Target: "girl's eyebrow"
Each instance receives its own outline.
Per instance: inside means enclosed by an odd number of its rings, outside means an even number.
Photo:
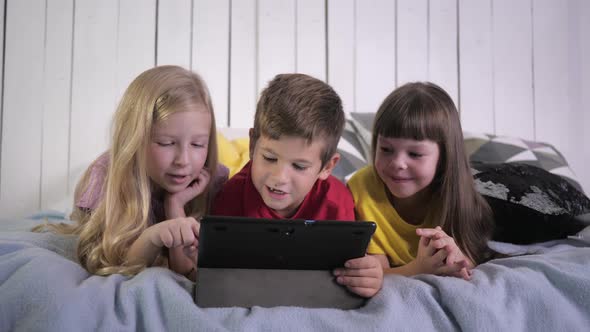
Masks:
[[[427,143],[426,141],[418,141],[410,139],[407,140],[411,140],[413,141],[407,144],[406,143],[406,147],[413,148],[428,148]],[[396,144],[387,140],[387,138],[383,138],[379,137],[378,140],[382,146],[383,145],[390,146]]]

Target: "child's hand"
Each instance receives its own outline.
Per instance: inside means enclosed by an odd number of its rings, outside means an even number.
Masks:
[[[365,257],[353,259],[347,261],[344,268],[339,268],[334,270],[334,275],[337,276],[336,281],[340,284],[345,286],[352,292],[364,297],[373,297],[381,289],[383,282],[383,269],[379,261],[374,257],[370,255],[363,256]]]
[[[189,270],[193,268],[196,260],[200,225],[193,217],[181,218],[167,220],[148,227],[132,245],[127,254],[127,259],[130,264],[145,264],[150,266],[161,252],[161,247],[166,247],[170,249],[170,255],[171,269],[179,273],[184,274]],[[177,259],[179,268],[175,270],[173,262],[175,257],[182,257]],[[175,252],[180,253],[175,255]]]
[[[462,278],[466,280],[471,280],[472,269],[474,266],[470,259],[465,256],[459,248],[452,237],[448,236],[438,225],[435,229],[417,229],[417,234],[421,236],[420,245],[427,244],[429,249],[423,250],[426,256],[430,255],[434,258],[435,270],[437,275],[448,275]],[[443,258],[442,262],[439,258]]]
[[[166,216],[169,218],[175,218],[184,216],[184,206],[190,201],[199,195],[202,194],[210,181],[210,173],[206,168],[202,168],[197,178],[190,183],[184,190],[174,194],[168,194],[165,198],[165,206]]]
[[[177,273],[184,275],[188,278],[194,280],[194,274],[198,252],[198,242],[200,226],[199,222],[190,216],[189,218],[179,218],[164,221],[150,227],[153,229],[151,236],[152,243],[157,246],[169,248],[169,268]]]
[[[166,220],[149,227],[146,231],[149,231],[149,238],[153,245],[160,247],[174,248],[181,246],[185,247],[188,246],[193,246],[196,248],[198,245],[198,240],[200,225],[196,219],[191,217],[181,218]]]

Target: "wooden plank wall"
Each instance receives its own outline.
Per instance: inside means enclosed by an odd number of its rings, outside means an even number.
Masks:
[[[590,175],[585,166],[590,160],[589,126],[590,48],[587,34],[590,29],[590,4],[582,0],[270,0],[4,0],[0,4],[0,34],[4,46],[0,55],[2,78],[0,82],[0,217],[24,216],[40,209],[65,209],[70,203],[72,190],[83,170],[108,144],[111,118],[119,99],[129,82],[142,71],[155,65],[176,64],[198,71],[206,80],[212,93],[218,125],[222,127],[247,127],[251,124],[259,92],[276,73],[302,71],[331,83],[343,99],[346,111],[374,112],[382,100],[393,88],[408,81],[431,80],[443,86],[459,106],[464,130],[509,135],[550,142],[565,154],[586,189],[590,191]]]

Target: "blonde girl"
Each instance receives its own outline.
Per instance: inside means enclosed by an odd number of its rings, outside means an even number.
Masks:
[[[57,227],[58,232],[79,234],[77,253],[79,261],[91,274],[105,275],[117,273],[133,275],[148,266],[166,264],[175,272],[194,278],[199,229],[198,218],[204,214],[209,206],[211,182],[218,184],[221,180],[217,177],[217,149],[214,113],[208,90],[204,82],[197,74],[176,66],[160,66],[148,70],[139,75],[128,87],[115,113],[112,130],[112,141],[109,151],[98,158],[87,170],[78,184],[75,193],[75,206],[71,218],[77,224],[73,226],[62,225]]]
[[[348,183],[354,198],[356,211],[360,220],[374,220],[379,225],[367,252],[378,258],[387,273],[410,275],[425,273],[440,275],[451,275],[469,279],[472,267],[489,259],[492,253],[486,245],[492,234],[492,213],[486,201],[476,192],[467,157],[465,153],[459,115],[450,96],[442,89],[433,83],[409,83],[393,91],[382,103],[375,117],[372,141],[372,164],[357,172]]]

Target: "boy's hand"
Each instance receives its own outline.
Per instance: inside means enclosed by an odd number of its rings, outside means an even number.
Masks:
[[[199,195],[203,193],[210,180],[210,173],[206,168],[202,168],[197,178],[190,183],[185,189],[177,193],[165,195],[165,206],[166,216],[169,218],[174,218],[183,216],[184,212],[184,206],[190,201]]]
[[[336,277],[336,281],[340,284],[345,286],[352,292],[363,297],[373,297],[381,289],[383,282],[383,269],[379,261],[374,257],[370,255],[367,255],[363,257],[349,260],[345,263],[345,267],[336,269],[333,272]]]
[[[426,269],[423,272],[439,275],[453,276],[462,278],[470,281],[472,272],[473,264],[461,251],[452,237],[448,236],[439,226],[433,229],[417,229],[416,234],[421,236],[420,241],[417,258],[423,263],[422,267]]]

